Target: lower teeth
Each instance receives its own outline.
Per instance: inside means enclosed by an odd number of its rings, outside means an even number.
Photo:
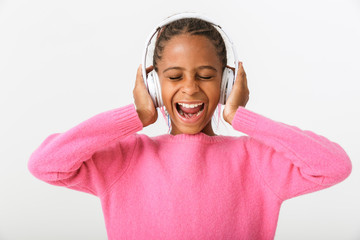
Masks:
[[[197,116],[199,116],[203,110],[199,111],[196,115]]]
[[[185,113],[180,109],[179,111],[180,115],[186,118],[192,118],[193,116],[197,117],[198,116],[202,113],[203,110],[201,110],[197,113],[192,113],[194,114],[190,113]]]

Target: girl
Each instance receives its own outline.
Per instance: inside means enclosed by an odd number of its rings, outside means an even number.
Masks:
[[[214,25],[200,19],[186,18],[167,24],[161,31],[156,41],[153,65],[147,71],[155,70],[159,76],[163,103],[171,121],[171,133],[153,137],[136,133],[157,120],[157,111],[147,90],[139,67],[133,92],[135,103],[98,114],[65,132],[50,135],[31,156],[28,167],[32,174],[43,181],[96,195],[100,198],[109,239],[274,239],[281,203],[287,199],[326,188],[342,181],[350,174],[352,166],[348,156],[339,145],[315,133],[274,121],[244,108],[250,96],[243,64],[239,62],[239,69],[234,86],[223,111],[223,118],[236,130],[249,136],[233,137],[215,135],[211,123],[211,118],[219,102],[222,73],[227,63],[225,43]]]

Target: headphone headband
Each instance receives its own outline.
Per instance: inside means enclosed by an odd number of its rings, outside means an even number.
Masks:
[[[207,17],[200,14],[199,13],[185,12],[186,13],[181,13],[173,15],[165,19],[153,29],[153,30],[149,35],[145,43],[145,46],[142,59],[142,72],[143,78],[146,83],[147,88],[148,87],[146,69],[146,59],[148,51],[148,48],[151,43],[152,39],[159,30],[164,26],[170,23],[181,19],[190,18],[194,18],[198,19],[203,20],[210,23],[222,31],[220,32],[224,33],[220,35],[225,35],[227,39],[231,46],[234,58],[235,76],[237,75],[238,67],[238,58],[235,46],[229,37],[229,35],[225,32],[223,28],[216,24],[211,20]],[[226,42],[225,40],[224,38],[224,42]]]

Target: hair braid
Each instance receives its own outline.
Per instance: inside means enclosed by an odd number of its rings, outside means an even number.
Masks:
[[[225,43],[223,38],[218,30],[210,23],[206,21],[200,19],[194,18],[185,18],[170,23],[166,25],[159,31],[155,46],[153,60],[153,65],[156,72],[157,70],[157,61],[161,60],[163,51],[167,42],[173,37],[177,35],[186,34],[204,36],[208,38],[214,45],[221,63],[223,70],[227,64],[227,55]]]

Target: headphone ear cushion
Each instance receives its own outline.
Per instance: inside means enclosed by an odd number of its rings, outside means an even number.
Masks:
[[[234,72],[231,68],[225,67],[222,78],[220,93],[220,98],[219,103],[225,105],[228,98],[231,92],[234,82],[235,77],[234,76]]]
[[[155,107],[162,107],[163,105],[161,90],[161,87],[159,78],[157,73],[154,69],[153,72],[153,77],[155,85],[155,101],[156,99]]]
[[[155,105],[156,101],[156,93],[154,80],[154,76],[153,76],[155,71],[154,70],[152,71],[147,74],[146,83],[147,89]]]
[[[158,76],[155,70],[152,70],[152,71],[148,73],[147,80],[147,85],[148,91],[152,99],[155,106],[155,107],[159,107],[163,106],[160,83]]]

